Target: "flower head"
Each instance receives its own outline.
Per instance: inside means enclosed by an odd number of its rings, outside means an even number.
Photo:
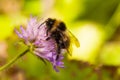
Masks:
[[[16,34],[20,37],[19,38],[23,39],[24,43],[29,46],[32,46],[32,50],[34,54],[41,58],[46,60],[52,63],[53,67],[56,71],[59,71],[58,68],[59,67],[63,68],[64,67],[64,63],[62,62],[63,56],[62,52],[57,60],[56,59],[58,53],[57,52],[57,45],[56,41],[52,38],[48,39],[50,40],[46,40],[49,36],[50,38],[50,33],[46,34],[47,32],[47,26],[45,24],[41,25],[41,21],[40,23],[35,17],[32,17],[28,23],[26,29],[24,29],[21,25],[20,29],[20,33],[19,31],[15,29]]]

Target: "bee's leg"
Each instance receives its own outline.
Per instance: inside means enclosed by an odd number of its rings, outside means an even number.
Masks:
[[[47,28],[46,34],[48,37],[48,30]]]
[[[61,47],[62,46],[58,45],[57,53],[56,60],[60,59],[59,58],[60,52],[61,54]]]
[[[51,37],[47,37],[46,40],[48,41],[50,38]]]

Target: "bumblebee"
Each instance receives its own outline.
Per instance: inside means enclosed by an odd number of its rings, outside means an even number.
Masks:
[[[41,25],[45,23],[47,27],[47,32],[46,33],[48,36],[48,33],[51,33],[50,37],[49,37],[45,40],[49,40],[51,38],[55,39],[55,40],[57,44],[57,54],[58,52],[56,59],[57,61],[59,58],[60,53],[61,55],[61,50],[64,49],[71,55],[72,55],[72,47],[71,43],[73,43],[77,46],[75,47],[79,47],[80,45],[79,41],[78,40],[67,28],[64,22],[61,21],[56,19],[48,18],[48,19],[44,21]]]

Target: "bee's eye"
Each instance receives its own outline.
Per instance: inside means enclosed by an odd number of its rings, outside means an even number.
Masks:
[[[46,21],[46,25],[50,27],[52,27],[54,24],[55,23],[55,19],[52,19],[50,18]]]
[[[65,31],[66,29],[66,27],[64,23],[62,21],[58,26],[58,27],[61,31]]]

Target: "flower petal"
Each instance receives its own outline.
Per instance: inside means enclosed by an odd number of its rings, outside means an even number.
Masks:
[[[21,33],[15,29],[16,34],[21,38],[23,39],[25,44],[32,47],[33,49],[34,54],[42,59],[44,59],[48,61],[52,64],[54,69],[55,69],[55,71],[59,72],[58,68],[64,68],[64,63],[62,62],[63,58],[64,58],[62,53],[66,52],[63,50],[61,50],[61,54],[59,54],[59,56],[57,60],[56,59],[57,55],[58,55],[57,51],[58,49],[57,44],[54,38],[50,36],[52,35],[51,34],[49,31],[47,35],[47,30],[48,26],[47,28],[46,24],[39,25],[44,22],[38,22],[36,18],[35,17],[31,17],[27,25],[26,29],[24,29],[21,25],[20,27]],[[49,40],[45,40],[48,38],[50,38]]]
[[[21,25],[20,28],[20,29],[24,39],[27,39],[28,37],[27,33]]]
[[[23,35],[15,28],[14,30],[17,35],[21,38],[23,38]]]

